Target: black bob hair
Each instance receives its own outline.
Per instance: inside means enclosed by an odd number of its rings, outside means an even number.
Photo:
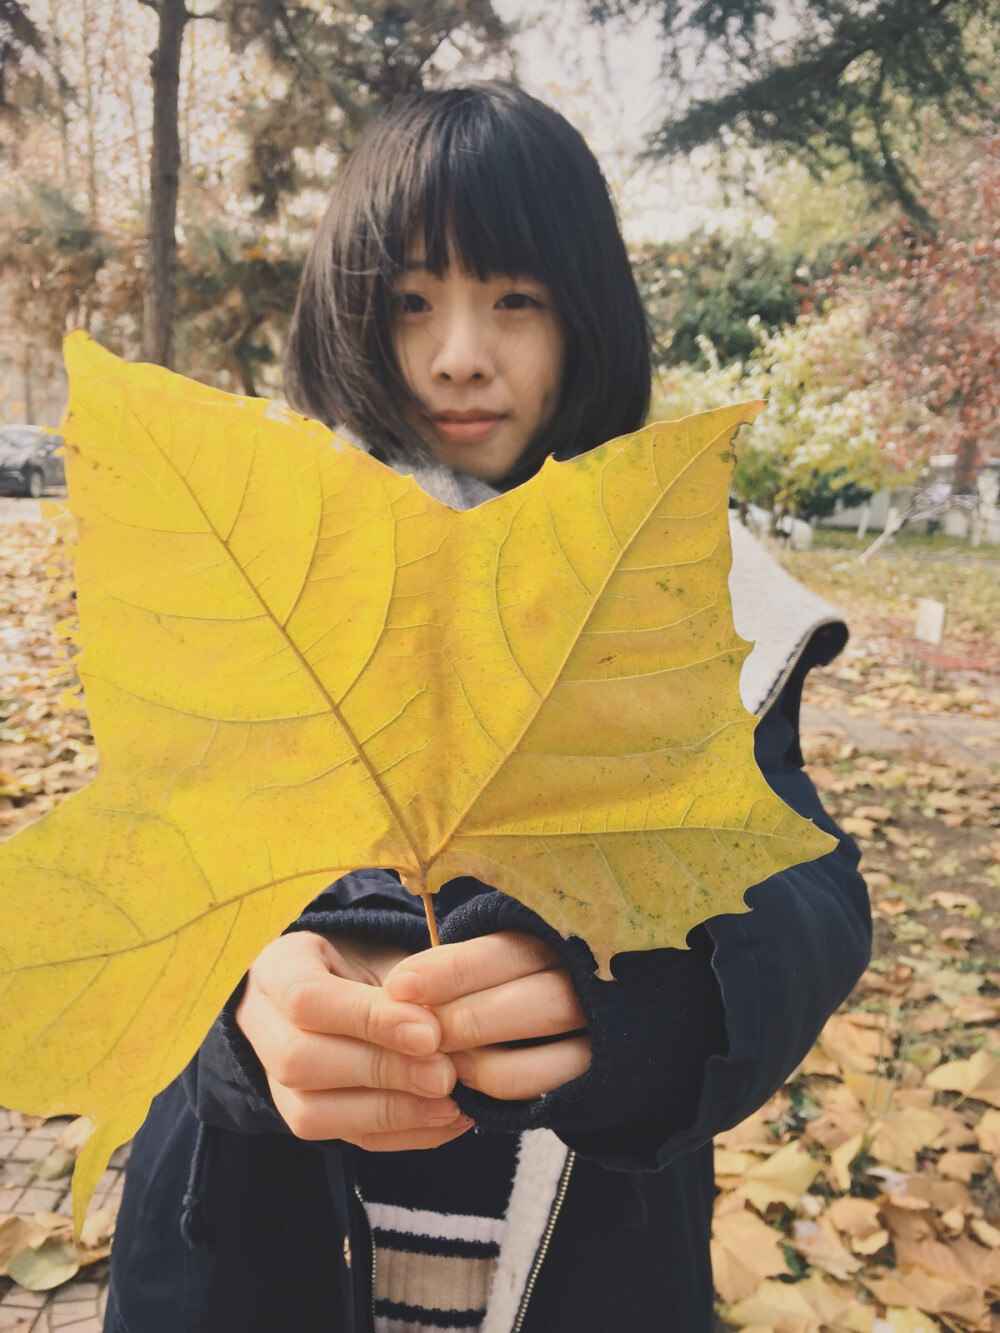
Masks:
[[[376,120],[346,163],[306,261],[285,357],[286,394],[293,406],[333,427],[345,426],[356,432],[378,457],[391,461],[429,456],[405,411],[413,402],[392,348],[393,292],[409,246],[422,229],[428,269],[440,277],[452,262],[482,280],[498,274],[530,277],[548,284],[566,330],[567,352],[559,403],[553,418],[504,483],[510,485],[535,471],[546,453],[568,458],[642,425],[648,409],[651,373],[648,329],[605,178],[581,135],[560,114],[513,86],[492,82],[438,91],[421,91],[401,96]]]

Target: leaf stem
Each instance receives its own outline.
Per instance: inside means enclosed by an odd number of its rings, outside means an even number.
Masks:
[[[421,896],[424,906],[430,937],[432,947],[440,947],[440,941],[433,901],[433,895],[428,893],[423,893]]]

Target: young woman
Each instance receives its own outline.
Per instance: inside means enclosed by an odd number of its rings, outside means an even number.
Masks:
[[[453,880],[436,898],[444,948],[429,949],[421,907],[388,871],[357,872],[333,884],[255,963],[184,1076],[159,1097],[135,1143],[114,1250],[108,1333],[405,1333],[442,1329],[502,1333],[709,1332],[713,1325],[708,1239],[713,1195],[711,1136],[757,1109],[794,1068],[867,962],[870,924],[854,846],[843,837],[836,851],[750,890],[751,914],[717,917],[691,933],[688,951],[664,949],[617,956],[614,983],[599,982],[584,942],[563,939],[525,907],[473,879]],[[287,356],[290,399],[458,508],[476,503],[531,476],[547,453],[566,458],[643,424],[650,377],[646,326],[606,185],[583,139],[556,113],[515,89],[494,84],[405,97],[381,117],[345,167],[306,266]],[[800,765],[797,707],[805,672],[839,652],[846,631],[820,604],[741,545],[734,596],[741,633],[766,641],[743,682],[748,705],[761,713],[756,758],[773,788],[795,809],[835,833]]]

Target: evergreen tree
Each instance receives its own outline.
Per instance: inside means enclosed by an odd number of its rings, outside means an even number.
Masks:
[[[708,339],[721,362],[746,360],[758,344],[760,330],[768,334],[796,321],[808,290],[809,274],[798,255],[785,253],[765,241],[740,237],[728,239],[718,235],[698,233],[667,248],[649,244],[633,256],[634,270],[654,336],[654,359],[660,367],[694,362],[705,368],[704,339]]]
[[[876,0],[862,5],[845,0],[801,0],[787,8],[768,0],[590,0],[589,13],[599,21],[649,9],[660,16],[667,82],[679,89],[678,103],[649,141],[653,156],[681,155],[702,144],[724,143],[735,135],[757,146],[791,152],[820,172],[847,158],[867,180],[903,205],[910,216],[926,221],[915,170],[918,113],[930,107],[951,121],[988,107],[985,85],[995,58],[994,45],[1000,33],[1000,7],[995,0]]]
[[[283,0],[262,0],[249,6],[244,0],[220,0],[219,15],[226,20],[231,44],[237,52],[258,43],[285,86],[281,96],[247,107],[243,128],[251,140],[246,182],[264,217],[275,214],[282,196],[308,183],[302,155],[323,147],[340,156],[351,149],[366,125],[395,95],[423,86],[435,58],[446,44],[470,46],[475,54],[499,53],[509,34],[488,0],[348,0],[336,6],[291,4]]]

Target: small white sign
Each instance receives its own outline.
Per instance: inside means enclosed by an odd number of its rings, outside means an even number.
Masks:
[[[917,613],[915,635],[917,639],[938,647],[943,641],[946,612],[945,603],[930,599],[919,599],[917,603]]]

